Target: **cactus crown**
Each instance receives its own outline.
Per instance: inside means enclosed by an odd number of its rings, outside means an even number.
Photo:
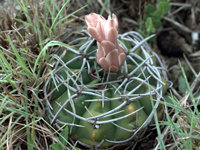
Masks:
[[[48,107],[48,114],[52,124],[53,124],[58,128],[67,123],[70,128],[70,135],[80,143],[85,146],[90,147],[103,148],[119,144],[140,136],[145,130],[152,120],[153,116],[153,111],[150,96],[151,96],[157,100],[154,104],[154,108],[158,108],[161,99],[167,88],[167,78],[166,71],[157,54],[152,51],[146,42],[151,36],[145,39],[142,38],[141,35],[133,31],[118,35],[117,41],[122,48],[123,48],[126,55],[124,62],[117,71],[104,70],[97,62],[96,54],[97,48],[95,41],[86,30],[81,31],[87,35],[87,36],[79,38],[70,42],[69,45],[74,45],[74,47],[63,47],[62,51],[55,55],[53,63],[55,71],[53,72],[57,85],[59,85],[58,90],[55,87],[51,78],[46,81],[47,86],[45,86],[45,96],[47,96],[48,91],[55,90],[50,96],[46,98],[46,103]]]

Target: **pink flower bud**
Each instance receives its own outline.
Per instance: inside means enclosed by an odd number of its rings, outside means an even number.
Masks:
[[[92,13],[85,17],[85,20],[88,26],[88,32],[97,40],[97,44],[98,48],[96,56],[97,60],[97,63],[106,71],[116,72],[119,71],[124,62],[126,58],[125,51],[122,46],[119,45],[117,40],[118,30],[117,32],[118,26],[118,22],[117,17],[113,14],[112,13],[112,18],[109,16],[107,21],[103,16],[93,13]]]

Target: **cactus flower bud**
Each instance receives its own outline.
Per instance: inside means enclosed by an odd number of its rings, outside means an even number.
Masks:
[[[119,71],[124,62],[126,58],[126,56],[124,48],[118,44],[117,37],[118,33],[117,28],[118,30],[118,21],[116,15],[112,14],[112,18],[110,15],[108,18],[108,20],[107,20],[103,17],[100,15],[93,13],[91,13],[85,17],[85,20],[88,26],[88,32],[97,40],[97,44],[98,48],[96,56],[97,60],[97,63],[106,71],[116,72]]]

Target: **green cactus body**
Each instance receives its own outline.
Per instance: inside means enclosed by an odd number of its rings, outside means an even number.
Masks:
[[[141,135],[149,125],[153,117],[152,100],[150,98],[151,96],[158,101],[153,101],[157,108],[157,113],[162,115],[162,106],[158,104],[167,89],[167,79],[166,74],[162,65],[154,53],[149,50],[148,46],[142,45],[135,50],[131,49],[138,44],[131,40],[125,40],[133,35],[141,40],[139,35],[134,33],[130,32],[127,38],[121,39],[121,46],[126,47],[127,59],[120,71],[112,73],[113,72],[105,72],[96,62],[95,54],[96,50],[94,40],[84,40],[80,39],[79,42],[71,43],[80,45],[77,49],[71,50],[67,50],[64,56],[59,55],[62,59],[66,66],[61,65],[58,60],[55,76],[57,84],[66,83],[58,87],[59,91],[55,90],[51,95],[47,101],[50,119],[52,124],[54,124],[57,128],[61,127],[68,122],[70,131],[69,133],[72,138],[89,147],[106,148],[114,145],[117,143],[122,143],[126,140],[136,138],[136,135]],[[52,80],[48,80],[47,90],[50,91],[55,88]],[[56,78],[56,76],[62,76],[62,78]],[[73,59],[73,61],[69,63],[68,62]],[[64,80],[69,79],[69,81]]]
[[[84,78],[83,83],[84,84],[86,85],[90,83],[93,80],[90,78],[88,78],[88,73],[87,69],[84,68],[83,70],[73,69],[70,70],[73,72],[69,72],[67,73],[71,76],[69,77],[68,77],[66,72],[63,70],[64,68],[62,70],[58,72],[58,75],[62,77],[64,79],[65,79],[66,84],[71,85],[69,86],[73,86],[74,82],[70,79],[73,78],[75,80],[76,80],[75,76],[81,71],[81,76]],[[61,81],[57,80],[56,84],[59,86],[57,91],[57,89],[54,88],[56,87],[52,85],[54,85],[53,81],[51,84],[51,89],[54,89],[52,96],[52,99],[55,99],[61,95],[67,90],[67,86],[63,84],[62,83]],[[79,82],[80,78],[79,80],[76,81]]]
[[[103,138],[111,140],[115,131],[115,127],[110,123],[108,123],[101,125],[93,125],[90,123],[89,123],[82,120],[80,121],[80,125],[86,126],[83,128],[79,128],[77,132],[77,136],[79,139],[81,141],[87,144],[88,145],[96,145],[100,143]],[[100,102],[92,102],[89,107],[88,109],[90,112],[90,113],[86,111],[85,112],[83,115],[84,118],[88,118],[92,116],[89,114],[92,114],[94,116],[100,115],[109,111],[110,109],[111,111],[111,102],[107,101],[107,103],[106,101],[104,107],[102,107],[102,102],[98,101]],[[111,146],[112,144],[108,142],[104,142],[103,145],[104,147]],[[102,119],[102,121],[104,120],[108,120],[114,118],[112,116]],[[101,97],[97,97],[95,98],[99,98]]]
[[[72,101],[67,103],[64,108],[68,110],[77,114],[78,115],[82,115],[85,111],[85,107],[87,107],[91,104],[89,103],[84,103],[85,99],[89,99],[93,97],[90,95],[82,95],[78,97],[71,100]],[[53,107],[52,113],[55,114],[57,114],[56,113],[60,107],[61,106],[69,99],[69,95],[70,95],[74,94],[72,92],[68,93],[68,91],[66,91],[58,98],[51,103]],[[63,122],[69,123],[73,123],[77,124],[79,123],[79,119],[78,119],[72,115],[67,112],[63,109],[59,115],[59,120]],[[75,126],[70,129],[72,130],[71,133],[72,135],[76,133],[77,127],[76,128]],[[74,105],[74,109],[72,108]]]
[[[116,128],[115,134],[115,138],[114,140],[120,141],[125,140],[131,137],[131,136],[136,128],[140,127],[145,120],[146,120],[148,115],[144,112],[144,109],[140,109],[137,114],[135,113],[130,116],[127,117],[121,120],[115,122],[117,125],[123,128],[128,129],[133,131],[126,131],[120,128]],[[135,100],[137,101],[134,101],[122,108],[123,112],[114,116],[116,118],[121,117],[125,115],[129,114],[135,111],[136,111],[142,107],[140,104],[139,100]],[[113,102],[112,103],[112,109],[113,109],[120,105],[123,102],[117,101]],[[116,97],[118,97],[118,94],[117,94],[113,96]]]

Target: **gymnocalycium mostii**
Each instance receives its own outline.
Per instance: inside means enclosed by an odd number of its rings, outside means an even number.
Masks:
[[[85,36],[76,39],[67,44],[71,47],[63,46],[61,51],[55,53],[52,62],[54,71],[53,72],[54,79],[50,78],[46,81],[45,92],[48,115],[52,124],[57,128],[61,128],[62,126],[67,124],[69,127],[69,136],[81,144],[92,149],[95,148],[112,148],[121,143],[124,143],[133,139],[136,140],[142,137],[146,130],[153,120],[154,112],[152,108],[156,108],[158,116],[162,114],[162,107],[159,103],[162,99],[168,88],[167,83],[169,82],[166,74],[166,70],[163,65],[158,55],[152,51],[146,41],[154,35],[143,39],[139,33],[132,31],[122,34],[118,34],[118,22],[117,17],[113,14],[106,19],[98,14],[92,13],[85,17],[86,24],[88,25],[88,31],[84,30],[82,32]],[[153,107],[151,97],[156,100]],[[56,81],[57,86],[54,85]],[[51,94],[47,94],[51,91]]]

